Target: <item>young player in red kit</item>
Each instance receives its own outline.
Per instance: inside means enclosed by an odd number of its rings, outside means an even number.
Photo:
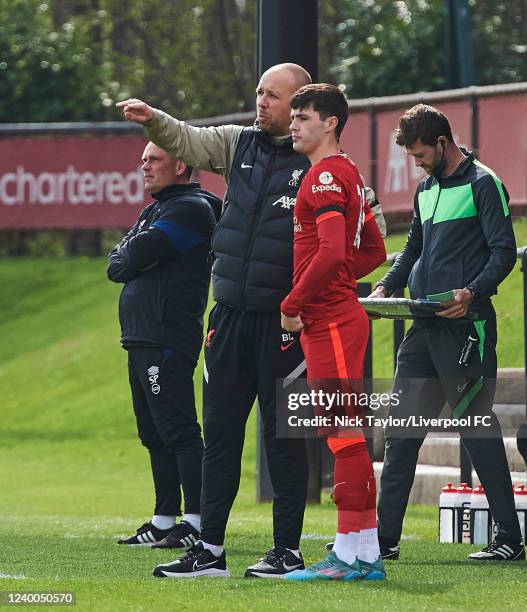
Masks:
[[[294,268],[293,289],[281,304],[283,328],[292,332],[302,331],[301,342],[307,362],[308,380],[311,387],[335,390],[335,383],[344,392],[356,388],[363,375],[363,364],[369,333],[368,319],[357,298],[356,279],[369,273],[385,260],[386,254],[382,238],[365,199],[364,186],[356,166],[339,148],[338,140],[348,116],[348,105],[344,94],[333,85],[315,84],[300,88],[291,98],[292,118],[291,128],[294,149],[308,156],[312,165],[301,185],[295,205],[294,234]],[[325,559],[305,569],[292,572],[284,576],[288,580],[380,580],[386,577],[378,545],[375,508],[376,498],[373,468],[361,429],[342,431],[335,427],[319,433],[329,435],[326,442],[335,456],[334,485],[334,498],[338,511],[338,527],[333,549]],[[354,407],[348,406],[347,414],[354,417]]]

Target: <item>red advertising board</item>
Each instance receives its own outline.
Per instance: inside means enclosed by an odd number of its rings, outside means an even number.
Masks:
[[[340,143],[342,150],[346,152],[355,163],[367,183],[370,181],[370,158],[371,154],[370,137],[370,121],[368,112],[351,113],[341,136]]]
[[[126,228],[132,226],[143,207],[151,198],[144,191],[141,157],[146,141],[144,137],[140,135],[29,137],[0,138],[0,229],[113,228]],[[204,187],[223,197],[225,190],[225,184],[222,178],[207,172],[200,172],[198,177]]]
[[[485,98],[480,100],[479,105],[480,132],[479,155],[481,161],[494,170],[503,181],[510,195],[512,205],[527,203],[527,95],[516,95],[496,98]]]
[[[131,226],[149,198],[144,192],[141,168],[141,154],[147,141],[140,133],[99,135],[93,134],[58,136],[4,136],[0,135],[0,229],[105,228],[126,228]],[[511,196],[511,205],[527,205],[527,93],[509,93],[478,98],[479,122],[479,158],[502,178]],[[423,175],[401,147],[395,145],[394,134],[398,119],[407,108],[382,111],[382,103],[376,103],[377,137],[377,195],[386,214],[407,212],[410,219],[416,185]],[[341,146],[356,163],[367,183],[371,185],[371,118],[368,111],[352,112],[341,138]],[[457,143],[471,149],[472,110],[470,102],[466,99],[435,104],[448,116]],[[223,198],[226,184],[222,177],[201,171],[196,174],[203,187]]]
[[[21,229],[129,227],[137,217],[145,202],[141,166],[141,154],[147,141],[140,135],[113,136],[73,136],[20,138],[16,137],[0,139],[0,228],[16,228]]]

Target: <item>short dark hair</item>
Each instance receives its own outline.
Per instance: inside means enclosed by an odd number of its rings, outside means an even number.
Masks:
[[[332,116],[337,116],[338,122],[335,131],[338,140],[349,115],[348,101],[343,92],[336,86],[324,83],[306,85],[297,90],[291,98],[290,105],[292,109],[303,109],[312,105],[313,109],[318,112],[321,119],[324,120]]]
[[[187,179],[190,179],[193,171],[193,167],[187,164],[185,164],[186,166],[185,170],[183,173],[183,177]]]
[[[398,128],[396,131],[396,144],[403,146],[410,146],[419,139],[426,145],[435,146],[440,136],[446,137],[449,142],[453,142],[453,138],[450,125],[446,116],[439,110],[431,106],[423,104],[418,104],[409,109],[400,117]]]

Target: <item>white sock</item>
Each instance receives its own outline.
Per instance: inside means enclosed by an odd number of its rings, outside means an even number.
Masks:
[[[209,550],[214,556],[219,557],[220,557],[224,550],[224,546],[213,545],[200,540],[201,544],[202,544],[204,549]]]
[[[296,557],[300,558],[300,550],[292,549],[287,549],[289,552],[293,553]]]
[[[360,530],[358,553],[358,558],[363,561],[370,563],[374,562],[378,559],[380,552],[378,538],[377,528],[373,528],[369,529]]]
[[[337,533],[333,547],[333,551],[340,560],[350,565],[355,561],[358,555],[359,537],[359,532],[350,532],[346,534]]]
[[[200,515],[198,514],[187,514],[185,513],[182,518],[182,520],[188,523],[195,529],[199,532],[201,527],[201,522]]]
[[[159,529],[164,530],[171,529],[176,523],[176,517],[172,516],[162,515],[154,515],[151,521],[154,526]]]

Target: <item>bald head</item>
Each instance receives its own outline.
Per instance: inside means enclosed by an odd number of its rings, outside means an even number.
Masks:
[[[310,74],[300,65],[293,63],[282,63],[271,67],[265,72],[263,76],[269,73],[284,72],[288,72],[294,84],[294,91],[308,84],[313,83]]]
[[[263,73],[257,88],[257,98],[256,103],[259,126],[265,132],[273,136],[284,136],[289,134],[290,112],[289,102],[292,95],[296,90],[305,85],[311,83],[311,77],[305,69],[295,63],[284,63],[273,66]]]

